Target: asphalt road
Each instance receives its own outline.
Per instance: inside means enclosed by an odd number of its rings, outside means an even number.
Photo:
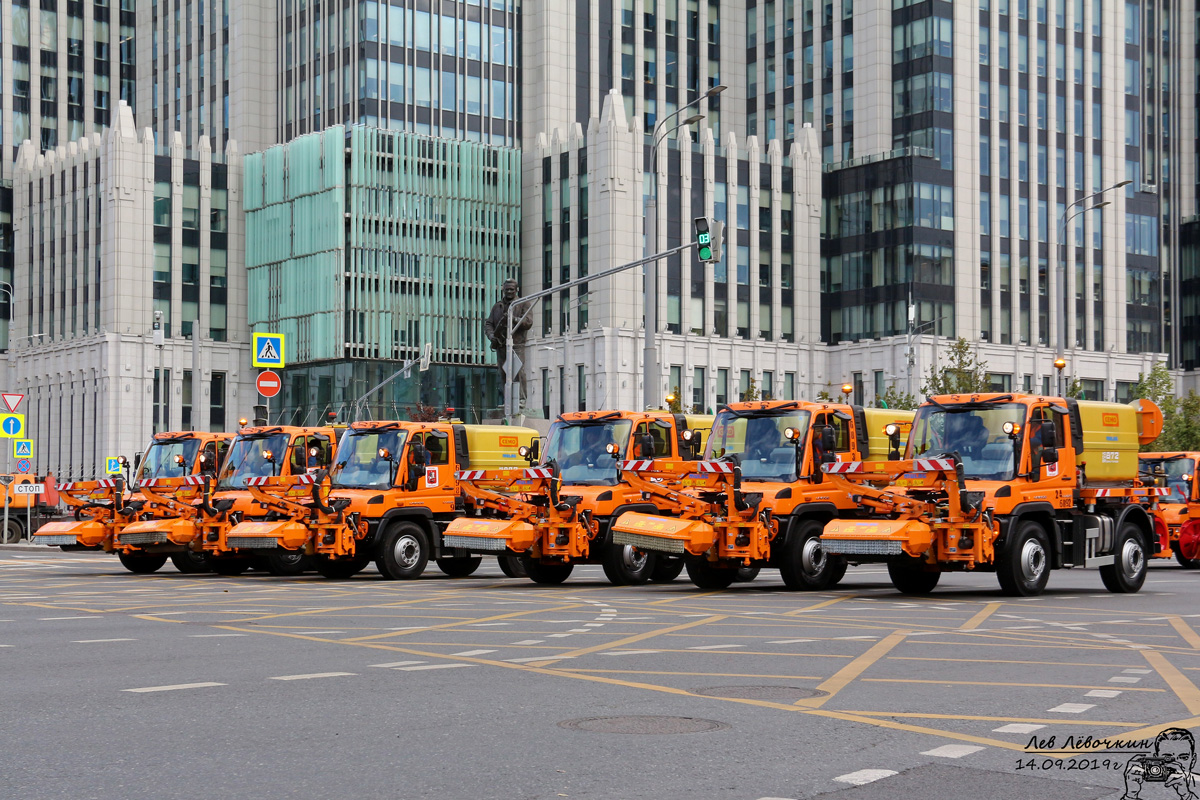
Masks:
[[[1118,798],[1130,752],[1118,749],[1078,755],[1081,737],[1144,739],[1173,724],[1200,732],[1200,576],[1164,562],[1154,564],[1145,589],[1137,595],[1109,595],[1094,571],[1056,572],[1044,597],[1016,600],[999,596],[993,576],[947,575],[932,597],[916,599],[895,594],[881,567],[852,567],[837,592],[788,593],[773,570],[722,592],[699,593],[689,582],[620,588],[607,585],[598,566],[580,568],[559,588],[504,578],[492,561],[471,578],[450,580],[434,568],[419,582],[387,582],[371,569],[354,579],[182,576],[167,566],[159,574],[136,577],[102,554],[0,547],[0,788],[13,798],[538,798],[832,798]],[[1178,797],[1162,784],[1146,784],[1142,800]]]

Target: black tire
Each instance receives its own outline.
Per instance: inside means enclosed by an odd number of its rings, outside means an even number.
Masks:
[[[129,571],[136,574],[147,574],[154,573],[166,563],[167,555],[161,554],[129,553],[119,552],[120,563]]]
[[[655,553],[640,550],[629,545],[617,545],[610,543],[604,548],[602,555],[602,564],[605,575],[613,585],[643,585],[651,579],[657,560]]]
[[[420,526],[411,522],[397,522],[388,527],[384,536],[377,546],[376,563],[378,569],[385,579],[394,580],[411,580],[420,577],[429,562],[430,546],[428,536]]]
[[[23,525],[17,520],[10,517],[3,539],[4,543],[9,544],[15,544],[20,541],[24,534]]]
[[[458,578],[470,576],[479,569],[483,559],[480,555],[463,558],[440,558],[436,560],[437,565],[442,572],[451,578]]]
[[[1125,522],[1116,536],[1114,551],[1116,558],[1114,564],[1099,567],[1101,579],[1105,588],[1114,593],[1136,593],[1141,589],[1146,579],[1148,567],[1145,544],[1140,531],[1132,522]]]
[[[684,571],[685,564],[682,558],[668,558],[659,554],[650,580],[655,583],[670,583],[677,579],[679,575]]]
[[[226,576],[237,576],[241,574],[251,567],[251,559],[243,557],[230,557],[210,557],[208,561],[211,571],[219,575]]]
[[[846,563],[844,557],[825,553],[820,538],[824,526],[822,522],[815,520],[808,520],[799,524],[785,543],[779,565],[782,579],[789,589],[800,591],[822,591],[833,587],[845,573]]]
[[[686,565],[688,576],[694,585],[701,589],[710,590],[718,590],[727,588],[737,579],[738,569],[732,566],[724,567],[716,565],[706,560],[688,561]]]
[[[737,571],[735,582],[752,582],[760,574],[761,567],[757,565],[752,565],[748,566],[740,566]]]
[[[267,554],[265,558],[267,571],[272,575],[279,576],[289,576],[301,574],[311,568],[311,559],[301,550],[279,550]]]
[[[1174,554],[1175,558],[1180,565],[1186,569],[1200,569],[1200,559],[1194,559],[1186,557],[1179,549],[1175,549]]]
[[[197,574],[208,573],[212,571],[206,553],[188,550],[184,552],[172,554],[170,560],[178,571],[183,574]]]
[[[1007,543],[997,557],[997,577],[1003,594],[1010,596],[1037,596],[1043,592],[1048,581],[1050,569],[1049,553],[1050,549],[1047,534],[1038,522],[1026,521],[1019,524],[1011,542]]]
[[[521,562],[528,578],[536,583],[544,585],[557,585],[562,583],[569,577],[573,570],[574,564],[570,563],[562,564],[545,564],[526,558],[522,558]]]
[[[513,556],[503,555],[498,557],[498,565],[504,575],[510,578],[526,578],[527,576],[521,557]]]
[[[371,561],[370,553],[353,555],[347,558],[336,559],[320,555],[316,556],[313,560],[313,566],[320,575],[330,580],[346,580],[360,573]]]
[[[890,578],[894,586],[899,592],[909,595],[925,595],[931,593],[939,581],[941,573],[936,571],[926,571],[916,559],[911,559],[904,561],[892,561],[887,564]]]

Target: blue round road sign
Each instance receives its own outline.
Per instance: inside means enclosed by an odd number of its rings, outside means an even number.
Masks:
[[[26,459],[20,459],[16,462],[17,470],[22,473],[28,473],[31,468],[31,464],[30,460]]]
[[[5,433],[11,436],[16,436],[20,433],[21,427],[20,419],[10,416],[5,418],[2,424],[2,428]]]

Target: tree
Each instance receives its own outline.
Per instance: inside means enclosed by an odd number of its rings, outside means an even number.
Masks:
[[[1132,391],[1133,398],[1153,400],[1162,410],[1165,417],[1173,415],[1177,411],[1178,400],[1175,396],[1175,389],[1174,380],[1164,362],[1157,362],[1148,374],[1139,374],[1139,378]]]
[[[682,413],[681,391],[679,386],[675,386],[668,396],[668,410],[673,413]]]
[[[418,422],[437,422],[442,416],[442,412],[435,406],[424,404],[419,402],[414,406],[407,406],[406,410],[411,421]]]
[[[742,395],[742,401],[755,401],[760,399],[760,394],[755,380],[752,376],[749,380],[747,390]]]
[[[1083,391],[1083,385],[1081,380],[1076,377],[1070,377],[1066,390],[1065,395],[1068,398],[1078,399],[1082,397]]]
[[[990,390],[990,384],[987,377],[987,363],[981,360],[972,352],[970,343],[966,339],[959,337],[949,348],[946,358],[947,366],[940,368],[936,363],[930,367],[929,373],[921,391],[927,395],[958,394],[968,394],[986,392]]]
[[[893,385],[889,385],[887,389],[883,394],[876,398],[876,403],[881,407],[892,409],[897,409],[912,410],[916,409],[919,403],[916,397],[909,393],[900,391]]]

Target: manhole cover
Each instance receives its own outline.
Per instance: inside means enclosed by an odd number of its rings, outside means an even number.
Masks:
[[[696,694],[711,697],[786,702],[793,702],[804,699],[826,696],[826,692],[808,688],[785,686],[747,686],[708,687],[691,690]]]
[[[569,720],[558,723],[560,727],[583,731],[618,734],[648,734],[655,735],[700,733],[729,728],[728,724],[713,720],[687,717],[638,715],[634,716],[599,717]]]

